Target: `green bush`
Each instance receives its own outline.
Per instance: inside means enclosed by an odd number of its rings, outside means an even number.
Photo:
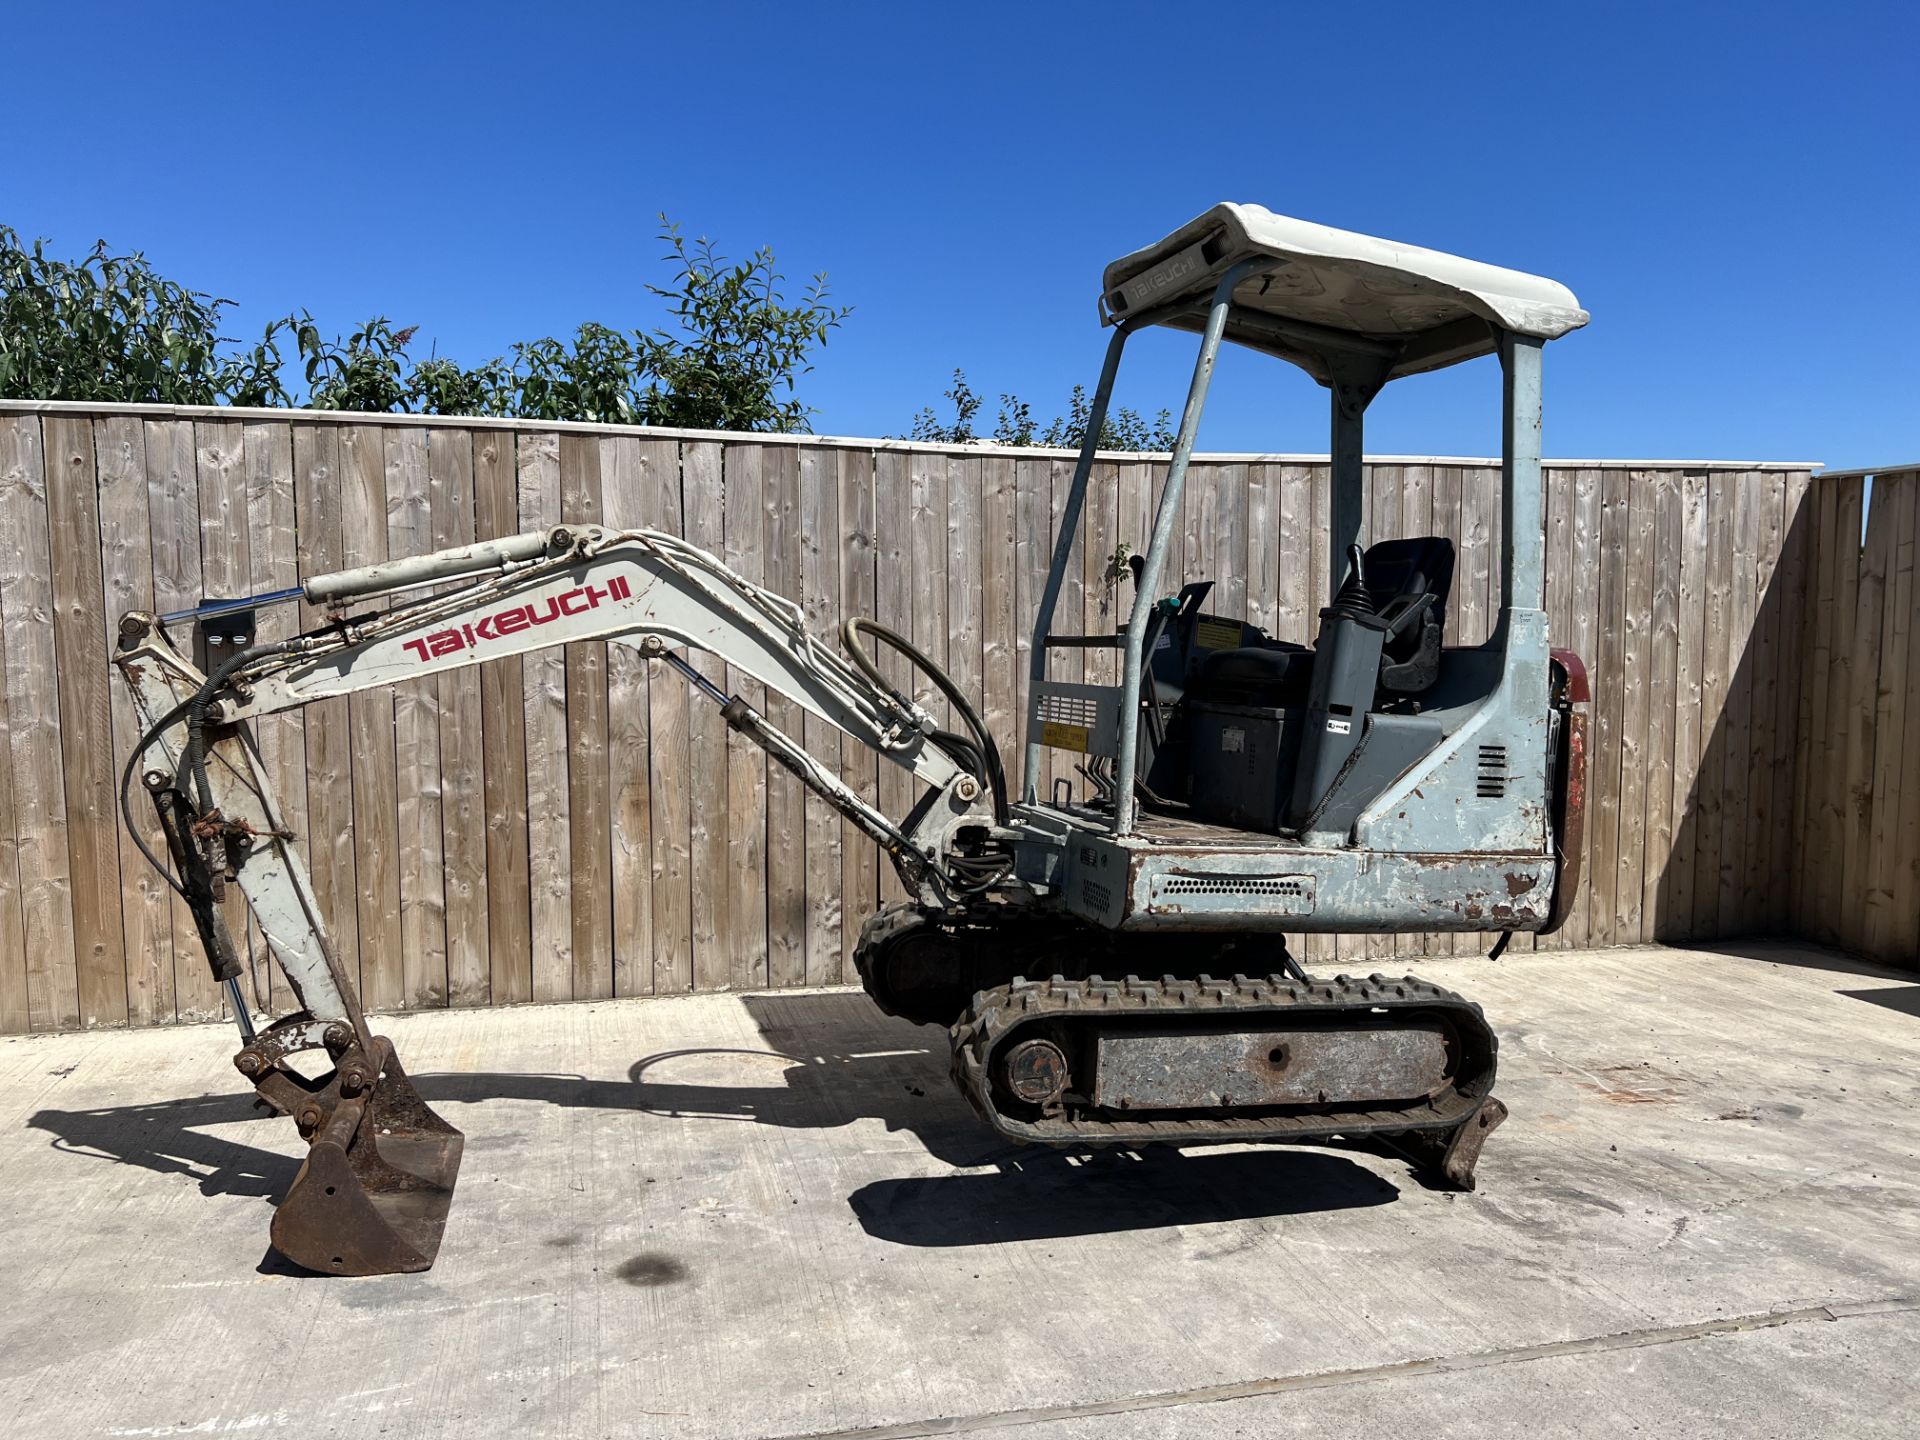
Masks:
[[[222,314],[234,304],[158,276],[143,255],[116,256],[101,242],[78,264],[48,258],[41,240],[27,250],[12,229],[0,226],[0,397],[34,399],[310,407],[344,411],[509,416],[774,432],[806,431],[810,412],[794,394],[797,379],[851,310],[831,305],[824,275],[816,275],[799,302],[788,302],[772,253],[764,248],[735,265],[705,240],[690,243],[661,216],[672,283],[646,289],[666,302],[673,328],[627,332],[592,321],[578,327],[570,341],[548,337],[514,344],[510,353],[469,369],[435,354],[416,361],[408,350],[419,330],[378,315],[343,338],[325,336],[309,312],[273,321],[256,344],[244,348],[220,335]],[[281,341],[290,336],[304,379],[296,393],[285,382]]]
[[[1091,419],[1091,399],[1082,385],[1076,384],[1070,394],[1067,413],[1041,428],[1034,418],[1030,403],[1003,392],[992,433],[979,435],[974,422],[984,403],[971,389],[962,370],[955,369],[953,386],[942,393],[953,407],[953,420],[943,421],[932,407],[923,408],[915,417],[908,438],[932,443],[967,444],[983,439],[1010,446],[1043,446],[1078,450],[1084,441]],[[1100,432],[1098,449],[1128,452],[1162,452],[1171,450],[1175,439],[1169,410],[1162,409],[1151,422],[1129,407],[1110,407]]]

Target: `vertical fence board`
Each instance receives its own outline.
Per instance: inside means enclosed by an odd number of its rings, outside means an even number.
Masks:
[[[489,754],[482,781],[486,807],[487,893],[489,987],[493,1004],[524,1002],[533,999],[532,884],[529,829],[525,665],[517,655],[488,662],[480,667],[482,731]],[[475,434],[473,459],[476,538],[489,540],[519,531],[517,445],[511,432],[487,430]]]
[[[1748,924],[1744,886],[1746,850],[1752,833],[1747,814],[1751,799],[1749,777],[1754,752],[1751,652],[1757,595],[1753,556],[1759,539],[1761,508],[1756,476],[1743,472],[1731,478],[1734,496],[1732,574],[1730,612],[1724,617],[1726,697],[1720,734],[1723,749],[1718,918],[1718,934],[1744,933]]]
[[[651,993],[654,984],[653,895],[654,859],[652,819],[653,797],[650,672],[657,667],[632,644],[607,644],[606,761],[610,793],[608,816],[611,900],[611,985],[616,997]],[[623,435],[600,439],[601,510],[605,524],[614,529],[660,528],[660,478],[649,473],[640,439]],[[717,912],[710,905],[705,912],[690,911],[688,924],[697,966],[704,950],[709,961],[720,946]],[[708,987],[724,988],[727,976],[723,960]],[[713,769],[724,783],[724,749]],[[711,542],[716,551],[719,543],[717,514]],[[676,686],[675,676],[661,676],[663,687]],[[714,884],[724,886],[719,872],[714,871]],[[702,920],[709,926],[702,944]]]
[[[1044,798],[1051,793],[1052,752],[1044,747],[1034,774],[1027,774],[1025,762],[1026,741],[1025,726],[1032,669],[1032,631],[1046,581],[1051,557],[1049,462],[1022,458],[1015,463],[1016,550],[1015,607],[1018,695],[1014,744],[1021,757],[1019,786]]]
[[[48,416],[43,428],[50,535],[52,617],[66,814],[78,1023],[84,1026],[124,1026],[128,1019],[126,957],[120,917],[121,882],[107,648],[97,619],[104,594],[93,425],[83,416]]]
[[[573,979],[570,787],[567,748],[567,679],[564,653],[548,648],[522,657],[526,735],[527,810],[532,954],[532,999],[542,1002],[569,998]],[[516,449],[516,480],[519,530],[530,531],[550,528],[561,523],[559,436],[549,431],[520,435]]]
[[[1707,563],[1701,678],[1702,721],[1699,764],[1695,781],[1696,823],[1693,903],[1686,935],[1703,936],[1719,933],[1723,788],[1728,740],[1725,713],[1729,692],[1729,628],[1732,612],[1737,477],[1713,471],[1707,478]]]
[[[1784,476],[1755,472],[1757,537],[1751,560],[1754,576],[1754,615],[1748,656],[1750,749],[1744,865],[1738,881],[1742,896],[1743,927],[1756,934],[1767,929],[1773,889],[1774,849],[1779,821],[1775,777],[1780,763],[1774,691],[1779,688],[1781,640],[1780,596],[1775,589],[1783,529],[1785,495]]]
[[[694,975],[691,812],[695,785],[703,781],[690,770],[689,702],[684,681],[661,660],[646,662],[650,733],[651,811],[649,819],[652,854],[652,992],[684,993],[692,987]],[[650,527],[678,535],[684,533],[679,448],[673,441],[649,440],[641,443],[639,496]]]
[[[1888,745],[1896,745],[1901,758],[1895,782],[1900,798],[1895,836],[1896,855],[1892,882],[1891,924],[1884,949],[1877,958],[1911,966],[1920,965],[1920,624],[1913,624],[1910,612],[1906,654],[1894,656],[1894,672],[1886,681],[1904,696],[1904,724],[1901,736],[1888,735]],[[1909,573],[1920,560],[1920,472],[1878,476],[1875,483],[1899,487],[1910,519],[1901,537],[1906,546],[1909,592],[1920,602],[1920,584]]]
[[[947,673],[963,696],[979,697],[983,684],[982,614],[983,610],[981,555],[976,541],[982,521],[984,475],[982,462],[976,457],[952,457],[947,468],[945,611]],[[957,714],[949,715],[953,728],[965,734],[965,726]],[[978,698],[971,701],[978,710]]]
[[[102,640],[106,655],[117,649],[119,617],[131,610],[153,610],[153,570],[144,431],[139,418],[111,415],[94,421],[103,591]],[[129,1023],[137,1026],[168,1022],[174,1018],[171,891],[159,870],[144,857],[131,834],[120,827],[118,835],[122,940],[125,958]],[[136,743],[142,729],[125,685],[109,684],[113,781]],[[8,767],[0,762],[0,848],[0,890],[17,883]],[[138,793],[129,806],[149,849],[164,857],[165,841],[151,805]],[[17,895],[14,891],[10,913],[5,895],[0,893],[0,948],[17,923]],[[5,1015],[0,1013],[0,1033],[9,1028]],[[304,816],[304,788],[298,813]]]
[[[1677,711],[1676,700],[1679,666],[1681,546],[1684,542],[1682,489],[1675,474],[1654,471],[1647,476],[1651,510],[1651,588],[1644,789],[1645,824],[1638,940],[1654,942],[1660,926],[1664,879],[1673,847],[1675,822],[1673,803]]]
[[[807,927],[805,792],[797,778],[777,763],[768,766],[766,788],[767,835],[765,852],[769,983],[777,988],[805,983]],[[769,447],[762,456],[765,587],[790,600],[801,590],[800,456],[796,448]],[[796,740],[803,738],[801,707],[769,690],[765,714],[775,729]]]
[[[1709,497],[1707,476],[1700,471],[1680,475],[1680,520],[1673,768],[1671,800],[1674,836],[1661,882],[1661,912],[1655,933],[1660,940],[1678,940],[1693,934],[1701,819],[1698,780],[1702,748],[1712,726],[1705,713],[1703,689],[1707,624]]]
[[[392,689],[379,688],[349,698],[355,872],[358,885],[361,996],[368,1010],[392,1011],[406,1004],[400,881],[395,705]],[[388,557],[384,426],[349,425],[339,435],[342,561],[349,568],[378,563]]]
[[[1827,671],[1831,660],[1831,614],[1833,606],[1834,567],[1829,562],[1828,535],[1832,529],[1836,500],[1836,487],[1830,483],[1809,487],[1802,517],[1806,604],[1801,624],[1804,667],[1802,683],[1798,684],[1798,721],[1794,765],[1794,834],[1796,842],[1791,881],[1790,923],[1799,933],[1811,934],[1817,908],[1810,895],[1809,877],[1814,864],[1822,798],[1816,771],[1820,759]]]
[[[1827,932],[1835,943],[1847,943],[1844,923],[1853,909],[1846,888],[1848,876],[1847,851],[1852,801],[1848,770],[1851,700],[1857,659],[1855,653],[1866,552],[1861,539],[1866,495],[1863,476],[1840,480],[1829,561],[1836,569],[1824,744],[1824,838],[1818,882],[1823,895],[1848,897],[1828,912]]]
[[[876,535],[873,456],[842,448],[836,458],[841,533],[839,615],[843,618],[874,615]],[[840,911],[842,925],[839,982],[857,980],[853,957],[865,922],[878,905],[878,850],[865,834],[847,823],[841,829]],[[876,805],[879,758],[870,748],[849,739],[841,744],[841,779],[865,802]],[[984,597],[988,619],[983,636],[983,656],[990,664],[996,639],[991,588]],[[982,564],[990,567],[989,523],[983,520]],[[991,716],[991,673],[983,673],[982,693]],[[997,736],[1005,735],[1005,727],[988,718],[989,730]],[[1010,643],[1010,634],[1000,630],[998,640],[1003,646]],[[987,476],[991,474],[992,461],[985,461]],[[983,515],[986,506],[983,474]]]
[[[1872,659],[1875,672],[1875,742],[1869,794],[1866,799],[1868,844],[1865,870],[1856,877],[1864,911],[1862,949],[1869,955],[1887,954],[1896,924],[1894,911],[1900,824],[1902,753],[1906,722],[1906,689],[1903,672],[1913,626],[1914,486],[1896,483],[1875,483],[1870,524],[1888,528],[1889,567],[1877,653]]]
[[[768,904],[765,864],[767,836],[767,757],[757,745],[730,731],[728,735],[727,838],[732,867],[728,875],[726,923],[734,989],[762,988],[769,983]],[[726,565],[754,584],[763,581],[765,519],[762,462],[766,446],[729,443],[724,450],[724,556]],[[728,690],[765,714],[765,688],[730,666]],[[903,812],[890,807],[884,783],[882,808],[895,815]]]
[[[1877,734],[1878,654],[1888,574],[1896,541],[1891,515],[1894,506],[1890,489],[1875,486],[1862,549],[1845,697],[1846,735],[1841,888],[1856,900],[1844,910],[1839,931],[1842,946],[1858,951],[1867,943],[1866,906],[1858,902],[1867,875],[1871,836],[1872,776]]]
[[[359,921],[353,785],[353,730],[349,699],[342,697],[313,703],[302,710],[305,750],[308,867],[317,907],[344,972],[359,975]],[[303,579],[335,571],[344,567],[342,520],[343,492],[339,426],[301,423],[294,427],[292,438],[297,567]],[[194,945],[192,922],[177,910],[173,928],[177,953],[185,964]],[[155,519],[154,544],[156,602],[161,605],[162,529]],[[301,628],[308,629],[323,622],[323,613],[302,603],[298,608]],[[149,472],[151,476],[156,439],[150,426],[148,438]]]
[[[911,637],[913,621],[911,482],[906,453],[889,450],[876,454],[874,481],[876,583],[874,618],[896,632]],[[917,796],[910,778],[899,766],[884,760],[878,767],[877,790],[879,809],[892,818],[904,815]],[[890,685],[904,693],[909,681],[905,659],[885,649],[873,658]],[[880,899],[887,904],[905,900],[905,891],[890,863],[878,867]]]
[[[1089,637],[1110,636],[1123,619],[1117,606],[1122,593],[1116,569],[1119,481],[1117,468],[1108,462],[1096,462],[1091,471],[1085,500],[1082,589],[1084,609],[1078,630]],[[1110,648],[1083,650],[1084,678],[1090,683],[1113,685],[1119,684],[1120,651]],[[964,559],[972,547],[958,537],[954,550],[954,574],[964,569],[974,586],[980,583],[979,569]],[[962,631],[955,607],[962,602],[960,584],[950,584],[950,614],[956,639]]]
[[[1619,741],[1621,764],[1617,813],[1614,942],[1631,944],[1642,939],[1644,870],[1649,844],[1647,813],[1652,654],[1655,607],[1653,569],[1656,552],[1654,476],[1644,471],[1624,471],[1623,533],[1625,546],[1620,680],[1622,703]]]
[[[1772,777],[1776,809],[1772,840],[1765,929],[1777,933],[1791,930],[1802,818],[1799,808],[1798,772],[1801,738],[1802,697],[1807,686],[1806,650],[1810,571],[1811,496],[1809,471],[1797,471],[1784,477],[1781,530],[1772,602],[1777,609],[1779,645],[1771,678],[1775,713],[1775,768]]]
[[[1246,591],[1247,621],[1275,636],[1283,601],[1282,557],[1283,553],[1282,499],[1283,467],[1276,464],[1255,463],[1247,466],[1247,558]]]
[[[835,453],[822,447],[808,447],[800,452],[798,523],[799,587],[794,597],[802,604],[809,633],[823,644],[838,649],[834,633],[840,617],[841,589],[839,571],[842,542],[839,471]],[[843,931],[841,820],[837,811],[820,796],[803,793],[804,874],[804,980],[809,984],[832,983],[840,978]],[[807,751],[832,773],[840,773],[841,732],[830,723],[806,714],[800,731]],[[977,566],[978,553],[969,527],[964,541]],[[978,695],[977,667],[963,689]],[[977,621],[972,636],[977,647]]]
[[[45,441],[38,416],[0,417],[0,552],[7,560],[0,568],[0,641],[5,649],[8,729],[29,1019],[33,1029],[66,1028],[78,1022],[80,1009],[75,963],[75,936],[55,633],[50,622],[55,605],[51,573]]]
[[[602,640],[565,645],[569,810],[569,877],[571,906],[572,996],[577,999],[606,998],[615,993],[610,885],[612,864],[610,836],[608,645]],[[570,433],[560,436],[559,465],[562,522],[571,525],[599,525],[602,521],[601,441],[597,436]],[[672,488],[678,494],[677,453]]]
[[[12,759],[11,689],[4,640],[4,590],[0,588],[0,1034],[20,1034],[35,1028],[30,999],[25,922],[22,906],[19,829],[14,797],[14,769]],[[15,445],[12,433],[14,419],[0,420],[0,467]],[[134,1015],[134,1021],[168,1019],[170,1015]],[[171,953],[163,957],[167,966],[170,995]],[[4,468],[0,468],[0,484],[4,482]]]
[[[692,948],[692,983],[695,990],[725,989],[733,980],[722,911],[726,899],[729,858],[727,847],[727,728],[718,706],[710,698],[674,676],[667,679],[687,691],[689,766],[694,785],[689,814],[690,937]],[[726,548],[722,448],[714,442],[692,441],[680,446],[683,537],[716,557]],[[689,660],[716,688],[726,685],[726,665],[709,652],[697,651]],[[616,784],[637,783],[616,769]],[[643,752],[621,763],[645,765]]]
[[[397,683],[393,688],[396,777],[396,832],[398,841],[402,1003],[409,1008],[439,1008],[447,1003],[448,977],[440,743],[442,691],[437,676]],[[387,506],[387,554],[395,558],[425,553],[432,548],[433,523],[427,431],[409,428],[386,430],[384,451]]]
[[[1589,944],[1612,944],[1617,926],[1616,904],[1620,839],[1620,788],[1627,688],[1624,677],[1625,619],[1628,574],[1624,563],[1602,564],[1599,580],[1598,639],[1593,676],[1594,717],[1590,763],[1597,775],[1589,821],[1593,829],[1593,853],[1597,861],[1590,873]],[[1627,471],[1610,469],[1601,473],[1599,553],[1604,557],[1624,556],[1628,522]]]
[[[490,937],[488,931],[487,820],[485,774],[488,766],[481,671],[468,667],[438,676],[440,789],[448,1003],[455,1006],[486,1005],[491,989]],[[477,538],[472,433],[441,426],[428,432],[428,483],[432,549],[472,544]]]

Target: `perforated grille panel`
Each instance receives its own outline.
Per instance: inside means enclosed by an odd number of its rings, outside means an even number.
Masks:
[[[1030,709],[1030,738],[1049,747],[1093,755],[1114,755],[1116,747],[1116,719],[1118,712],[1118,687],[1049,680],[1038,685]]]
[[[1091,727],[1099,719],[1099,706],[1092,696],[1056,694],[1042,694],[1038,708],[1039,717],[1042,721]]]
[[[1154,874],[1149,883],[1149,910],[1155,913],[1191,913],[1208,911],[1298,915],[1311,914],[1315,907],[1315,880],[1311,875],[1250,875],[1219,872],[1209,873]]]
[[[1168,877],[1160,887],[1163,894],[1272,894],[1299,897],[1309,893],[1310,887],[1300,879],[1292,878],[1267,879],[1246,879],[1235,877],[1181,877]]]

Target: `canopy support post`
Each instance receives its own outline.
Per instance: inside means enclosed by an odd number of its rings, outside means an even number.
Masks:
[[[1335,380],[1331,384],[1330,491],[1329,598],[1338,593],[1344,580],[1349,546],[1365,543],[1363,438],[1365,410],[1373,392],[1360,386]]]
[[[1131,834],[1136,812],[1137,747],[1140,718],[1145,635],[1155,605],[1199,423],[1221,345],[1234,290],[1248,276],[1272,265],[1270,260],[1260,257],[1237,262],[1222,275],[1213,293],[1191,382],[1143,568],[1138,578],[1125,643],[1115,770],[1116,789],[1113,833],[1118,837]]]

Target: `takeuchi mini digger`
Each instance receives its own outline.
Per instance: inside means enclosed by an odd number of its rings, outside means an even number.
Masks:
[[[847,619],[836,647],[807,631],[801,609],[670,533],[570,525],[312,578],[295,590],[122,619],[116,661],[145,727],[123,775],[122,806],[139,780],[156,808],[169,855],[154,856],[191,910],[215,977],[228,986],[244,1040],[234,1063],[311,1148],[271,1227],[276,1250],[316,1273],[365,1274],[427,1269],[437,1254],[459,1167],[463,1137],[419,1099],[388,1039],[374,1033],[332,945],[249,727],[262,715],[561,643],[601,639],[663,661],[886,853],[911,898],[869,919],[855,958],[867,991],[887,1013],[949,1029],[954,1082],[985,1123],[1012,1139],[1061,1146],[1390,1140],[1440,1183],[1470,1188],[1482,1142],[1506,1113],[1493,1094],[1497,1040],[1474,1003],[1414,977],[1311,977],[1288,954],[1283,932],[1546,931],[1560,923],[1577,885],[1586,687],[1580,662],[1550,648],[1542,595],[1541,378],[1544,345],[1589,318],[1554,281],[1226,203],[1106,268],[1100,303],[1112,334],[1034,625],[1020,790],[969,697],[908,641],[869,619]],[[1206,610],[1209,581],[1165,573],[1188,464],[1220,346],[1228,341],[1295,363],[1330,392],[1332,597],[1310,648]],[[1362,417],[1387,382],[1492,354],[1505,374],[1501,598],[1491,638],[1474,648],[1447,645],[1443,626],[1456,555],[1441,536],[1367,543],[1362,524]],[[1056,634],[1055,612],[1114,379],[1129,336],[1155,324],[1199,333],[1199,353],[1125,627],[1112,635]],[[687,662],[687,650],[707,651],[912,773],[921,793],[907,814],[884,815],[751,705]],[[299,1008],[255,1031],[220,901],[238,885]],[[293,639],[251,643],[253,609],[304,597],[328,622]],[[880,649],[902,653],[951,704],[955,728],[945,729],[877,667]],[[1048,662],[1064,648],[1118,650],[1117,686],[1054,680]],[[1042,746],[1072,752],[1083,784],[1036,793]],[[200,633],[198,667],[169,634],[190,622]]]

